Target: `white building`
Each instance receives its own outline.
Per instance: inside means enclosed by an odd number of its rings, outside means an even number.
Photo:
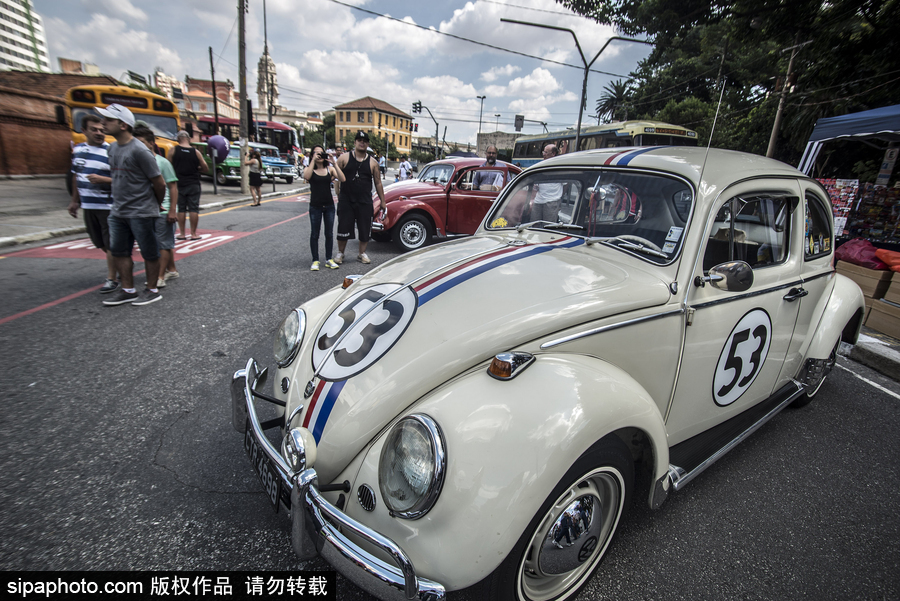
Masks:
[[[0,0],[0,70],[25,70],[47,72],[51,72],[47,49],[47,44],[41,17],[35,11],[31,0]]]

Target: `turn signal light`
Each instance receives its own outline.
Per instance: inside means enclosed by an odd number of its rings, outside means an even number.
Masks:
[[[535,360],[534,356],[528,353],[522,352],[498,353],[493,359],[487,371],[493,378],[503,381],[510,380],[518,375]]]
[[[346,289],[363,276],[359,275],[349,275],[344,278],[342,285],[342,289]]]

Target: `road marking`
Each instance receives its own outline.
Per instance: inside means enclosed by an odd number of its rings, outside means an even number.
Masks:
[[[206,238],[199,241],[185,241],[187,248],[176,246],[176,253],[183,252],[200,252],[209,249],[203,245],[210,244],[215,247],[234,240],[252,235],[295,220],[307,216],[307,212],[251,232],[222,232],[231,235],[221,237],[229,239],[223,240]],[[58,305],[97,290],[103,285],[97,285],[27,310],[0,319],[0,326],[15,320]],[[54,247],[66,247],[70,245],[75,245],[78,252],[92,252],[87,258],[96,258],[92,253],[100,253],[100,258],[105,259],[105,253],[94,247],[88,240],[85,247],[85,240],[78,240],[74,242],[50,245]],[[9,255],[34,256],[41,256],[41,254],[31,255],[32,251],[43,251],[44,247]],[[43,256],[61,256],[69,258],[80,258],[69,254],[58,255],[51,254]],[[134,273],[134,277],[146,272],[142,270]]]
[[[888,389],[873,381],[866,378],[839,364],[836,364],[836,366],[850,373],[854,376],[876,388],[897,399],[900,400],[900,394],[895,393]]]

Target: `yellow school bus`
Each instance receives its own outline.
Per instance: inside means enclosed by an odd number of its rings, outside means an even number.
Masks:
[[[131,110],[137,122],[143,122],[153,130],[157,138],[157,144],[169,157],[171,148],[176,145],[176,135],[180,128],[180,120],[177,106],[166,98],[147,91],[121,86],[86,85],[70,88],[66,94],[66,103],[73,144],[84,142],[86,138],[81,132],[82,120],[85,114],[94,113],[93,107],[105,107],[111,104],[119,104]],[[114,142],[113,138],[107,136],[107,142]]]

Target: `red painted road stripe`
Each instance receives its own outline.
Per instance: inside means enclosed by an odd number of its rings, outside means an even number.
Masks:
[[[93,287],[77,292],[71,294],[67,296],[41,305],[4,318],[0,318],[0,325],[10,322],[15,320],[58,305],[97,290],[102,286],[98,285]],[[249,236],[292,221],[305,216],[309,216],[307,212],[277,223],[252,232],[246,233],[243,237]],[[135,277],[146,272],[142,270],[134,273]],[[19,253],[12,253],[4,256],[12,256]]]

